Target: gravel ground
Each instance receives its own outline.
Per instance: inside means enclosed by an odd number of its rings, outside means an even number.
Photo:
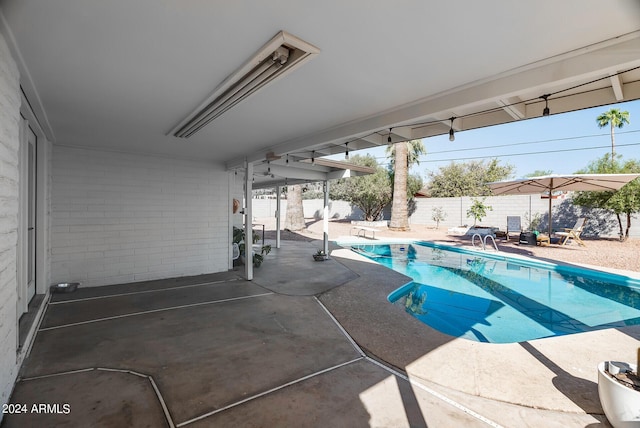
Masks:
[[[562,262],[572,264],[600,266],[611,269],[640,272],[640,239],[632,238],[624,242],[614,239],[594,239],[584,238],[586,247],[579,246],[575,241],[564,246],[555,245],[545,246],[533,246],[519,245],[517,239],[513,238],[508,242],[503,239],[496,240],[500,250],[504,252],[519,254],[544,260]],[[449,235],[445,227],[438,230],[422,225],[413,225],[410,231],[404,232],[391,231],[385,228],[377,228],[376,237],[381,238],[387,237],[425,240],[463,246],[471,246],[470,237],[466,236]],[[307,228],[299,232],[281,231],[281,240],[303,240],[308,241],[322,239],[323,220],[307,219]],[[349,221],[341,220],[331,220],[329,224],[329,239],[335,239],[341,236],[349,236],[351,231],[351,225]],[[265,225],[265,239],[270,240],[275,240],[275,218],[261,218],[256,219],[256,223]]]

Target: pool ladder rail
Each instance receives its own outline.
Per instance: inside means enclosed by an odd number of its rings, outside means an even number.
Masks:
[[[496,252],[500,251],[497,246],[497,244],[493,235],[489,234],[485,235],[484,238],[479,233],[475,233],[472,237],[472,244],[475,249],[476,247],[476,237],[478,237],[479,243],[481,246],[480,250],[484,251],[487,251],[487,242],[488,238],[491,238],[491,241]]]

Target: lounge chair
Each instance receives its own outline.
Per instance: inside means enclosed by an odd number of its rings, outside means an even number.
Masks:
[[[571,229],[565,228],[563,232],[556,232],[555,234],[563,238],[561,240],[561,245],[565,245],[569,239],[575,240],[578,244],[582,246],[586,246],[584,242],[579,238],[583,230],[585,222],[585,218],[579,218]]]
[[[507,216],[507,221],[506,240],[509,240],[509,236],[510,232],[513,233],[515,232],[518,236],[522,231],[521,223],[521,219],[520,216]]]

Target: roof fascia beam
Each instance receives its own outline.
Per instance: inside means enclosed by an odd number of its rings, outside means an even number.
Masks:
[[[392,128],[394,124],[423,120],[429,117],[445,117],[446,112],[457,110],[471,111],[484,103],[512,97],[526,89],[533,92],[538,91],[542,94],[545,87],[568,85],[577,78],[587,81],[610,73],[640,65],[638,54],[640,50],[640,30],[633,33],[530,64],[481,81],[471,83],[398,108],[356,121],[351,122],[311,135],[287,141],[254,153],[248,158],[253,161],[265,158],[266,152],[284,153],[298,151],[302,148],[325,144],[339,144],[351,136],[364,135],[376,130],[382,130]],[[227,168],[231,169],[242,163],[244,156],[227,161]]]

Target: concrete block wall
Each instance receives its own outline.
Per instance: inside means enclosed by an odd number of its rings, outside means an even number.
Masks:
[[[51,264],[53,282],[78,281],[84,286],[95,286],[224,271],[228,269],[230,216],[228,174],[222,167],[203,162],[127,154],[60,146],[54,146],[52,171]]]
[[[477,224],[506,228],[506,216],[521,216],[522,228],[528,228],[529,224],[528,218],[531,211],[531,216],[538,214],[545,215],[548,211],[548,199],[543,199],[538,195],[512,195],[508,196],[500,196],[488,197],[484,200],[485,205],[491,206],[492,210],[487,211],[487,216]],[[440,227],[455,227],[465,225],[473,225],[475,219],[467,216],[467,211],[471,206],[475,198],[469,197],[458,197],[454,198],[419,198],[415,200],[417,209],[411,216],[411,223],[435,226],[436,222],[432,218],[434,208],[441,208],[447,217],[440,223]],[[552,201],[554,207],[561,203],[561,199]]]
[[[483,202],[492,208],[477,225],[494,226],[506,231],[507,216],[520,216],[522,229],[528,230],[531,218],[538,215],[542,218],[539,229],[546,230],[548,226],[548,199],[544,199],[537,195],[511,195],[488,197]],[[554,214],[552,227],[556,230],[572,227],[577,217],[587,217],[587,223],[584,232],[586,236],[617,237],[619,230],[615,216],[609,213],[572,206],[569,195],[563,198],[553,199],[552,204]],[[454,198],[419,198],[415,200],[415,209],[410,215],[409,223],[434,227],[436,223],[433,219],[433,208],[441,208],[446,217],[438,226],[443,229],[465,225],[472,226],[475,220],[467,215],[467,210],[472,206],[474,197],[456,197]],[[362,220],[362,212],[346,201],[330,201],[330,219]],[[275,215],[276,200],[268,199],[253,199],[254,218],[271,217]],[[323,199],[303,200],[304,218],[322,218]],[[629,237],[640,237],[640,215],[634,213]],[[281,200],[281,219],[284,220],[286,209],[286,200]],[[390,220],[391,210],[389,205],[383,212],[383,219]],[[626,217],[622,223],[626,228]],[[560,211],[563,215],[558,215]]]
[[[20,104],[19,72],[4,38],[0,34],[0,344],[0,404],[7,403],[17,375],[18,367],[16,363],[17,341],[17,316],[16,312],[17,296],[17,278],[16,271],[17,251],[19,174],[18,167]],[[0,412],[0,421],[3,416]]]
[[[485,204],[491,206],[492,210],[487,212],[487,216],[480,221],[479,225],[490,226],[496,226],[506,231],[506,216],[520,216],[523,229],[529,229],[529,217],[535,217],[537,213],[542,216],[540,230],[546,230],[548,226],[548,199],[544,199],[537,195],[510,195],[489,197],[485,199]],[[611,213],[574,206],[571,203],[571,199],[568,195],[562,198],[552,200],[552,208],[553,212],[552,225],[554,230],[572,227],[577,217],[586,217],[585,236],[618,237],[619,230],[615,216]],[[445,220],[440,222],[440,228],[446,228],[464,225],[473,225],[473,219],[467,216],[467,211],[472,204],[474,198],[467,197],[455,198],[420,198],[416,200],[416,210],[410,217],[410,223],[435,227],[436,223],[432,218],[433,207],[441,207],[446,216]],[[630,237],[640,237],[640,215],[634,214],[632,218],[632,226],[630,230]],[[626,219],[623,215],[623,224],[626,228]]]
[[[363,215],[360,209],[352,206],[349,202],[343,201],[329,201],[329,217],[332,219],[341,219],[360,220]],[[252,199],[253,217],[255,218],[274,217],[277,204],[276,199]],[[324,204],[324,200],[320,199],[304,199],[303,204],[304,218],[314,218],[321,219],[323,215]],[[286,214],[287,200],[282,198],[280,216],[282,221],[284,221]]]

